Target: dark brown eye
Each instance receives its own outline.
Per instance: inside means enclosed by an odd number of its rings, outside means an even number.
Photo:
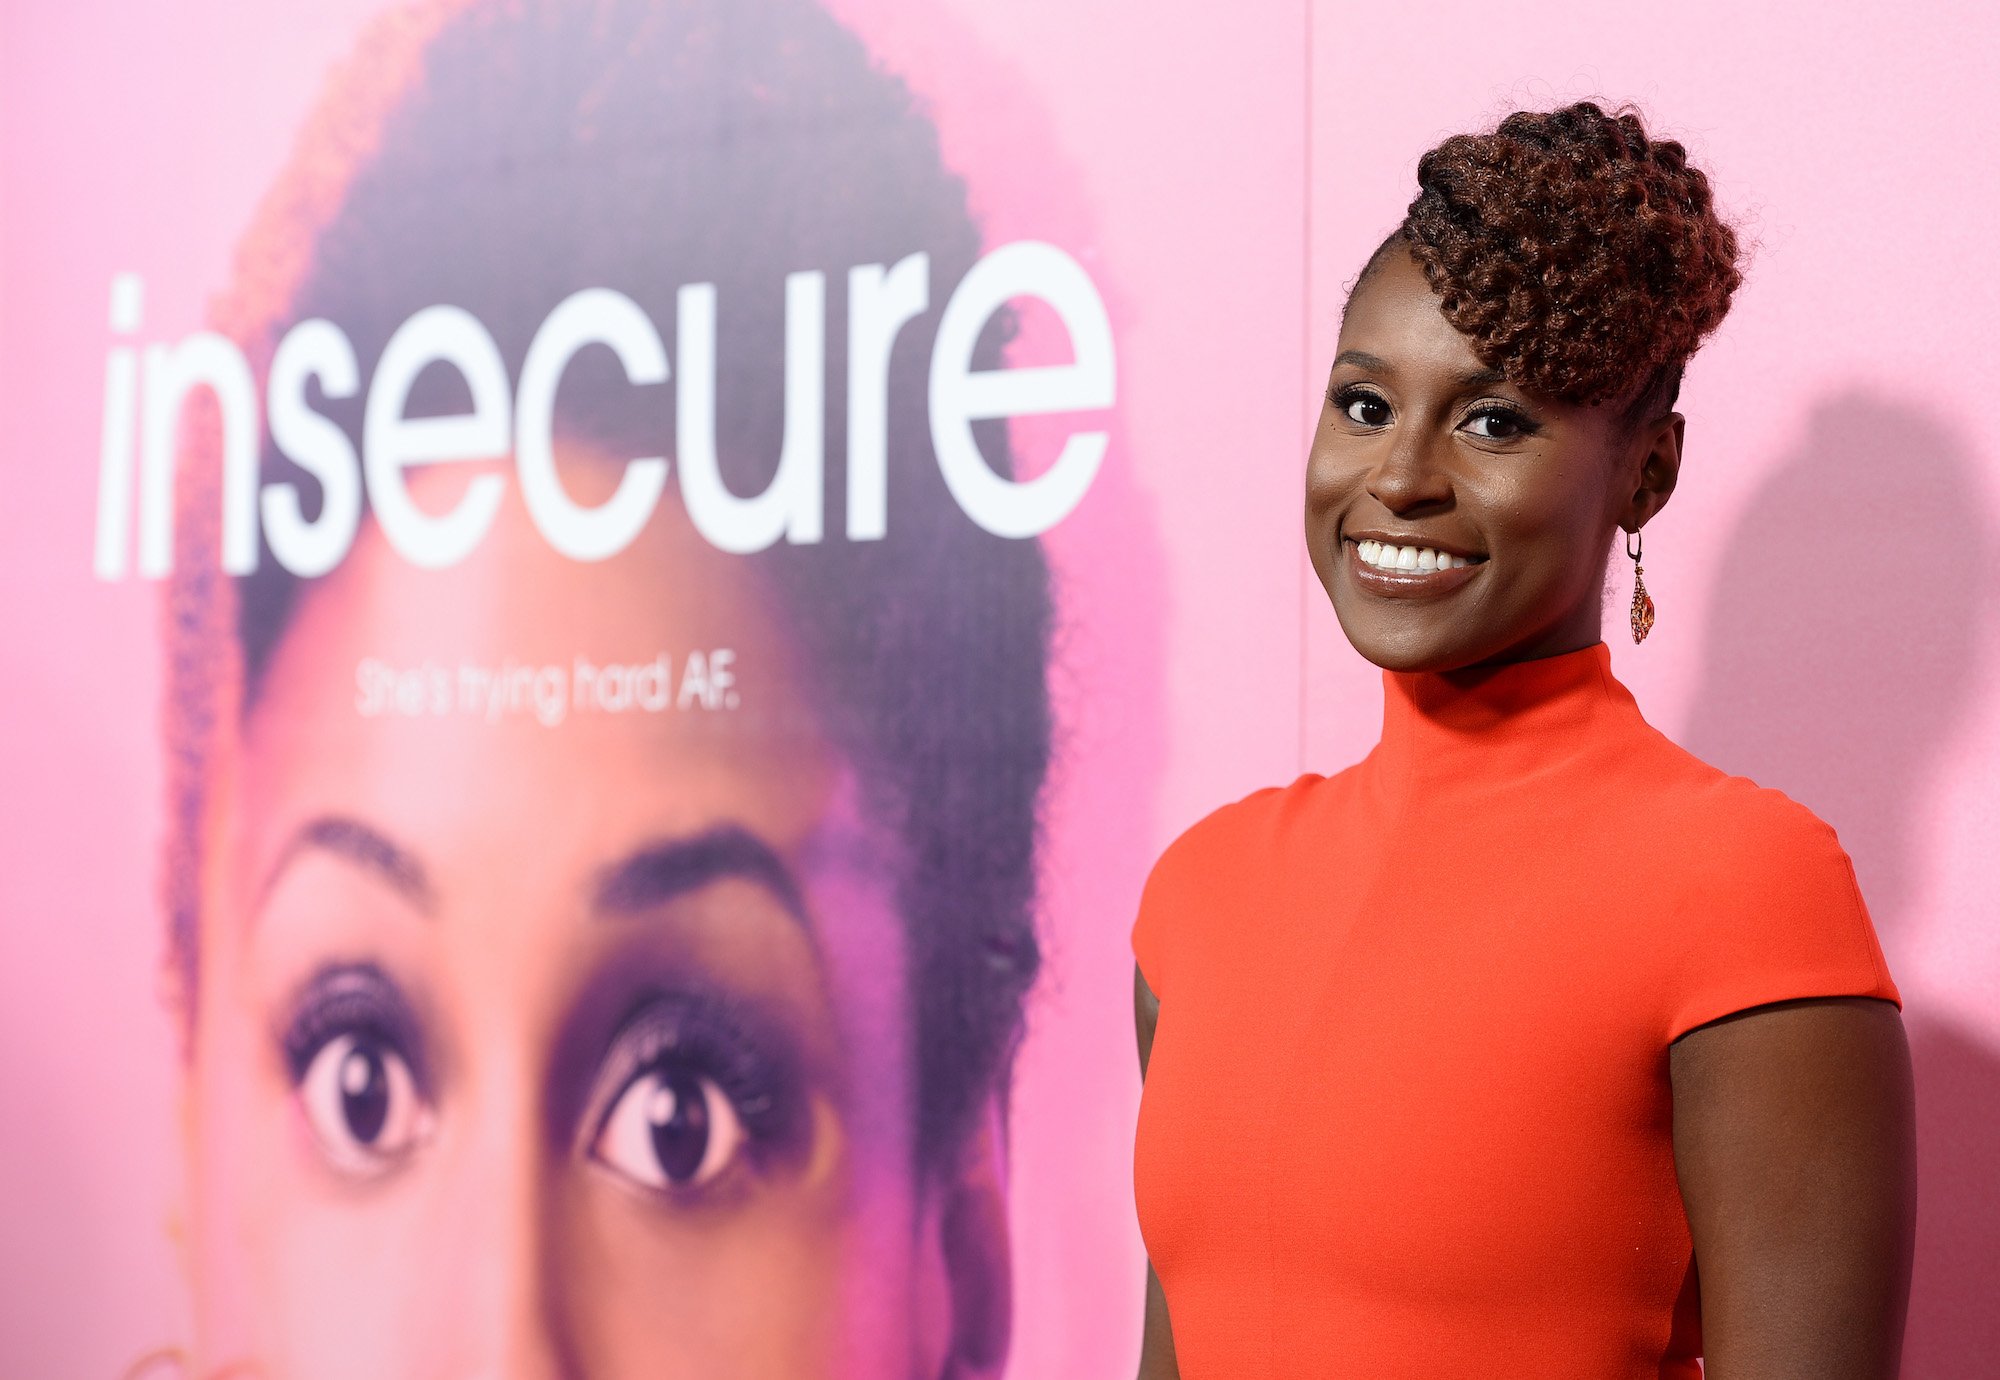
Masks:
[[[1484,408],[1472,415],[1464,425],[1475,435],[1483,439],[1497,440],[1510,439],[1526,434],[1530,429],[1524,418],[1508,409],[1502,408]]]
[[[396,984],[372,963],[331,967],[316,973],[293,1000],[295,1010],[279,1041],[297,1107],[320,1155],[334,1171],[353,1178],[369,1178],[390,1172],[408,1160],[425,1143],[436,1121],[435,1100],[423,1070],[423,1036]]]
[[[1390,420],[1390,408],[1379,396],[1364,390],[1344,390],[1335,397],[1335,406],[1351,421],[1366,428],[1384,425]]]
[[[700,1186],[724,1172],[745,1148],[746,1134],[731,1102],[714,1082],[686,1068],[664,1063],[636,1077],[617,1098],[592,1148],[593,1155],[609,1167],[637,1183],[653,1189]]]
[[[404,1058],[378,1037],[362,1032],[349,1032],[327,1041],[311,1058],[299,1083],[298,1094],[307,1122],[324,1154],[337,1169],[354,1177],[369,1177],[386,1170],[424,1138],[431,1118]]]

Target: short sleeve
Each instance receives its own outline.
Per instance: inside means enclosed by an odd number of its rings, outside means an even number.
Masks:
[[[1139,970],[1155,996],[1162,995],[1166,986],[1167,954],[1170,936],[1176,927],[1174,916],[1184,903],[1184,860],[1181,855],[1187,851],[1187,834],[1182,834],[1156,861],[1143,888],[1136,917],[1131,930],[1131,947]]]
[[[1163,998],[1172,980],[1171,969],[1175,953],[1201,947],[1202,935],[1189,932],[1213,907],[1209,900],[1217,887],[1219,870],[1232,851],[1232,842],[1240,832],[1245,804],[1269,793],[1260,791],[1242,801],[1220,807],[1185,830],[1163,851],[1146,880],[1131,933],[1131,945],[1139,970],[1155,995]]]
[[[1729,1014],[1780,1001],[1839,996],[1874,997],[1901,1004],[1849,859],[1831,827],[1779,792],[1752,787],[1738,779],[1742,792],[1688,861],[1697,882],[1675,910],[1681,937],[1679,972],[1668,1017],[1668,1040]]]

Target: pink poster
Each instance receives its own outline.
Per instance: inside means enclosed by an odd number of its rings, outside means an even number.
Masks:
[[[1754,251],[1735,314],[1689,372],[1687,476],[1645,547],[1659,629],[1614,657],[1650,720],[1716,764],[1786,790],[1840,830],[1902,990],[1919,1067],[1922,1208],[1906,1374],[1976,1376],[2000,1346],[2000,1019],[1993,616],[1981,592],[2000,509],[1983,410],[1997,386],[1982,228],[2000,203],[1983,146],[1991,20],[1906,17],[1887,34],[1859,6],[1681,7],[1673,18],[1540,3],[1508,18],[1452,2],[1365,16],[1335,7],[765,0],[124,5],[95,0],[0,12],[0,412],[8,421],[0,527],[0,653],[13,694],[0,736],[0,1040],[0,1373],[53,1377],[566,1374],[1106,1376],[1134,1365],[1145,1263],[1132,1206],[1132,913],[1152,859],[1189,822],[1250,790],[1353,762],[1381,724],[1380,674],[1348,649],[1303,554],[1300,485],[1346,284],[1410,198],[1415,157],[1442,133],[1575,96],[1634,100],[1705,162]]]

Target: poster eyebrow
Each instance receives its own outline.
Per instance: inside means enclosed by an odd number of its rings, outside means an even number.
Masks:
[[[774,848],[742,825],[727,822],[683,838],[664,839],[647,843],[602,871],[592,904],[598,912],[614,916],[630,916],[730,877],[745,880],[769,890],[800,925],[810,924],[797,880]]]
[[[367,823],[348,816],[326,815],[307,820],[289,839],[270,870],[258,894],[260,907],[284,872],[306,850],[317,849],[332,853],[382,881],[426,915],[435,911],[435,894],[425,869],[415,854]]]

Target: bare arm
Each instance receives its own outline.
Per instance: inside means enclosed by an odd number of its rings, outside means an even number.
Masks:
[[[1165,1295],[1156,1274],[1148,1264],[1142,1349],[1137,1380],[1180,1380]],[[1134,981],[1135,1020],[1142,1082],[1148,1065],[1159,1011],[1159,1002],[1135,964]]]
[[[1891,1004],[1866,997],[1780,1003],[1719,1020],[1682,1036],[1670,1053],[1676,1166],[1694,1243],[1708,1380],[1893,1380],[1897,1377],[1910,1278],[1915,1211],[1914,1097],[1910,1058],[1899,1014]]]

